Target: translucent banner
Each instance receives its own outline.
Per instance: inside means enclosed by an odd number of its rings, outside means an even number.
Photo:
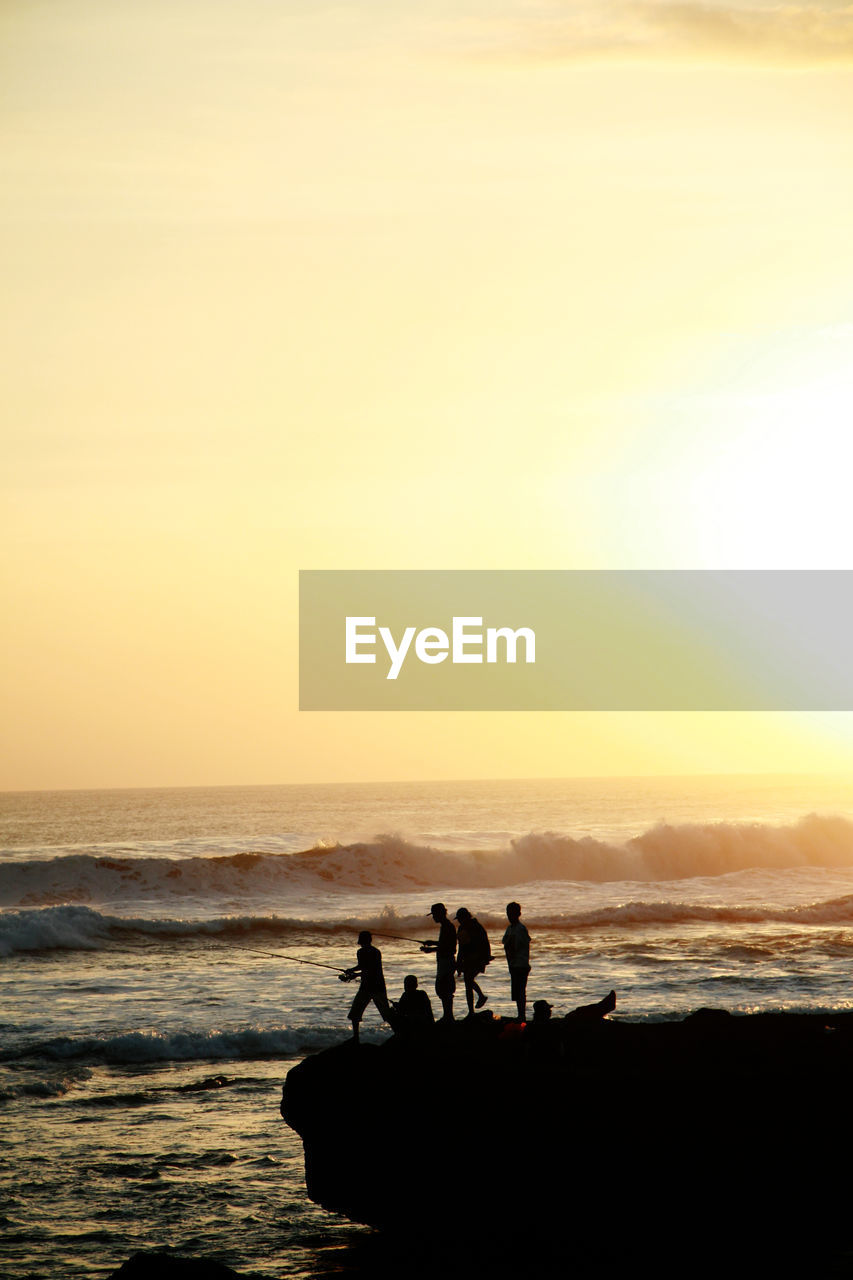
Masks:
[[[300,708],[313,710],[853,710],[853,571],[303,571],[300,575]]]

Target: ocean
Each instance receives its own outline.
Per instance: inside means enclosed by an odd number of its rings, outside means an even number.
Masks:
[[[301,1143],[278,1116],[281,1085],[289,1066],[350,1034],[346,1016],[354,988],[338,982],[338,971],[354,963],[359,929],[374,931],[392,1000],[412,972],[433,998],[434,962],[418,945],[437,933],[428,913],[432,901],[468,907],[488,929],[496,957],[482,982],[494,1014],[514,1013],[500,942],[508,900],[519,900],[532,941],[529,999],[546,998],[559,1014],[617,991],[616,1019],[677,1019],[697,1009],[834,1011],[853,1008],[853,786],[846,777],[704,776],[0,793],[0,962],[4,976],[0,1029],[0,1177],[2,1184],[0,1267],[9,1280],[107,1275],[137,1250],[158,1248],[225,1263],[246,1275],[307,1278],[354,1272],[370,1232],[313,1206],[304,1193]],[[390,1034],[371,1005],[361,1038],[376,1041]]]

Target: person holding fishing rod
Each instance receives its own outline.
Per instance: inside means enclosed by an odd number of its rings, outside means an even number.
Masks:
[[[455,927],[448,918],[445,903],[434,903],[429,913],[440,928],[438,940],[424,942],[420,949],[426,953],[436,955],[436,972],[435,991],[441,1002],[443,1010],[443,1021],[453,1021],[453,1004],[456,985],[455,979],[456,963],[457,935]]]
[[[359,1024],[368,1004],[373,1001],[384,1021],[390,1022],[392,1015],[388,1000],[382,964],[381,951],[372,945],[372,934],[366,929],[358,934],[357,964],[340,975],[341,981],[348,981],[360,976],[360,985],[353,1000],[348,1016],[352,1024],[354,1041],[359,1042]]]

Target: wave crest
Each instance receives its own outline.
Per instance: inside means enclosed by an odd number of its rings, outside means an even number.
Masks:
[[[61,1063],[79,1061],[119,1064],[138,1064],[180,1061],[233,1061],[296,1057],[337,1044],[346,1033],[343,1027],[265,1028],[252,1026],[234,1030],[130,1031],[119,1035],[62,1037],[35,1042],[2,1056],[6,1061],[44,1059]],[[362,1037],[367,1040],[383,1039],[382,1033],[368,1032]],[[56,1086],[59,1093],[67,1091],[63,1086]]]
[[[327,919],[297,919],[273,915],[224,917],[202,920],[124,918],[104,915],[88,907],[65,906],[0,914],[0,955],[46,950],[95,950],[132,945],[153,937],[165,943],[171,939],[244,951],[275,962],[283,956],[263,944],[294,945],[321,940],[351,947],[355,934],[365,927],[373,932],[375,941],[383,947],[396,941],[411,945],[432,932],[421,916],[399,915],[390,907],[374,914],[331,921]],[[714,905],[700,902],[632,899],[618,904],[536,915],[536,934],[568,932],[601,927],[674,926],[693,923],[726,924],[776,924],[792,927],[853,925],[853,894],[796,906],[745,905]],[[493,935],[500,937],[507,920],[480,910],[477,917]]]
[[[514,838],[501,848],[451,850],[413,843],[398,835],[380,836],[370,842],[315,847],[298,853],[248,853],[178,858],[76,854],[32,861],[11,861],[0,864],[0,906],[21,908],[74,903],[163,902],[192,899],[236,901],[278,896],[287,891],[352,890],[403,892],[439,885],[451,888],[496,888],[538,881],[642,881],[710,877],[746,870],[853,866],[853,822],[843,818],[811,814],[792,824],[743,823],[669,824],[663,822],[621,844],[594,838],[547,831]]]

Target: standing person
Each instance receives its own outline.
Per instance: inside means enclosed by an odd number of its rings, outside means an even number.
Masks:
[[[529,959],[530,937],[527,929],[520,919],[522,908],[517,902],[510,902],[505,909],[509,924],[503,936],[503,944],[505,951],[511,980],[511,996],[516,1002],[518,1021],[524,1023],[526,1012],[526,990],[530,967]]]
[[[453,1021],[453,1003],[456,986],[455,979],[457,936],[455,927],[448,918],[445,903],[434,903],[429,913],[440,928],[438,941],[425,943],[421,948],[424,952],[437,955],[435,990],[441,1002],[443,1011],[442,1021]]]
[[[372,934],[366,930],[359,933],[358,937],[357,966],[344,972],[349,978],[360,977],[360,986],[354,998],[348,1015],[353,1027],[353,1038],[357,1043],[359,1038],[359,1025],[364,1011],[372,999],[384,1021],[390,1021],[391,1009],[388,1001],[380,951],[372,945]]]
[[[458,932],[458,956],[457,971],[463,976],[469,1017],[474,1015],[474,992],[477,994],[476,1008],[480,1008],[488,999],[476,981],[476,975],[484,972],[486,967],[491,961],[491,950],[486,930],[467,908],[461,906],[454,917],[459,921]]]

